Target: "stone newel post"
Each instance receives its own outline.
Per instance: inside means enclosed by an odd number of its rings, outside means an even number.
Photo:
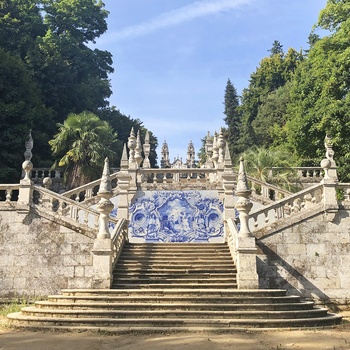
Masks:
[[[255,239],[249,228],[249,213],[252,207],[252,204],[249,198],[251,192],[249,189],[245,171],[243,158],[241,158],[237,184],[236,195],[238,196],[238,200],[236,204],[236,209],[238,210],[240,219],[240,229],[239,234],[236,238],[237,262],[236,260],[238,287],[240,289],[258,289],[258,279],[256,263],[256,255],[257,251]]]
[[[110,200],[113,194],[110,177],[109,162],[107,157],[105,160],[104,168],[99,190],[97,194],[101,199],[97,205],[97,210],[100,214],[99,221],[99,229],[93,248],[93,268],[94,272],[93,277],[93,288],[110,288],[112,280],[112,268],[113,246],[108,225],[109,219],[109,215],[113,208],[113,204]]]
[[[150,153],[151,146],[150,145],[150,138],[148,130],[146,131],[145,142],[143,146],[143,149],[145,157],[143,163],[143,167],[144,169],[148,169],[151,168],[149,157]]]
[[[332,221],[337,213],[339,208],[336,196],[336,188],[338,181],[337,171],[337,167],[335,162],[333,158],[334,154],[333,147],[333,143],[331,137],[328,135],[326,135],[325,140],[325,146],[326,150],[325,157],[321,162],[321,166],[324,171],[324,177],[321,182],[323,185],[323,197],[324,203],[325,219],[328,221]]]
[[[26,149],[24,153],[25,160],[22,164],[22,168],[24,171],[24,178],[20,182],[19,194],[18,203],[18,212],[29,213],[29,207],[32,203],[32,196],[33,190],[32,186],[33,184],[31,178],[31,171],[33,168],[33,164],[31,161],[32,155],[33,141],[32,136],[30,131],[29,136],[25,144]]]

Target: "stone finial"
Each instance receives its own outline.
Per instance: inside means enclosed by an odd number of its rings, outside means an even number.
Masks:
[[[249,188],[246,174],[244,164],[244,160],[242,156],[240,159],[240,164],[239,168],[237,184],[236,193],[238,196],[242,196],[247,197],[251,194],[251,190]],[[246,195],[244,194],[247,193]]]
[[[223,164],[224,163],[225,149],[226,142],[225,142],[222,129],[221,128],[219,135],[218,134],[217,144],[219,155],[218,162],[219,164]]]
[[[120,165],[121,169],[124,170],[128,169],[128,160],[126,144],[124,144],[123,149]]]
[[[25,160],[22,164],[22,169],[24,170],[25,174],[23,180],[28,181],[30,181],[30,175],[32,168],[33,170],[33,165],[31,161],[32,156],[33,140],[31,133],[31,130],[29,133],[29,136],[25,143],[25,149],[26,149],[24,153]]]
[[[334,160],[333,141],[330,135],[327,134],[325,138],[324,144],[326,149],[325,157],[321,162],[321,166],[324,170],[325,175],[324,176],[324,180],[338,182],[337,169],[337,168],[336,164]]]
[[[248,186],[248,183],[244,166],[244,160],[241,156],[240,160],[240,164],[237,183],[236,195],[238,196],[238,200],[236,204],[236,209],[238,210],[240,219],[240,233],[242,237],[251,237],[252,234],[249,228],[249,213],[253,205],[249,198],[251,192]]]
[[[104,166],[101,180],[99,190],[97,194],[99,195],[106,194],[112,194],[112,186],[110,176],[109,160],[106,156],[104,163]]]
[[[143,168],[148,169],[151,167],[149,158],[150,152],[150,138],[148,130],[146,131],[145,142],[143,146],[143,149],[145,157],[144,160],[143,164]]]
[[[140,134],[140,130],[138,130],[137,135],[136,141],[135,154],[135,160],[139,169],[140,166],[143,158],[142,157],[141,151],[142,153],[142,148]]]
[[[129,157],[129,167],[131,168],[135,168],[137,164],[135,158],[136,139],[135,133],[134,132],[134,128],[132,128],[128,139]]]
[[[211,160],[213,161],[215,169],[216,168],[217,168],[219,156],[218,150],[219,152],[219,150],[217,142],[217,133],[214,134],[212,150],[212,155]]]
[[[105,160],[104,167],[99,190],[97,196],[101,198],[96,207],[97,211],[100,213],[99,222],[99,231],[96,238],[100,239],[111,238],[108,225],[109,221],[109,215],[112,210],[114,206],[110,199],[113,194],[110,176],[109,161],[107,157]]]
[[[227,143],[225,149],[224,166],[225,170],[233,171],[232,170],[232,162],[229,149],[228,145]]]

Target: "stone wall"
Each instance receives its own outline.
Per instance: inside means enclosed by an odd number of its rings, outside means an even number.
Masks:
[[[257,264],[260,288],[279,288],[286,289],[292,294],[296,294],[306,298],[312,298],[321,303],[341,305],[349,305],[350,289],[350,220],[349,211],[340,210],[332,222],[325,221],[322,213],[303,222],[295,223],[284,229],[262,237],[257,240],[258,251]]]
[[[25,296],[38,297],[56,293],[65,288],[87,288],[91,286],[92,276],[93,271],[91,250],[93,245],[93,240],[42,218],[33,213],[21,214],[14,210],[5,210],[0,210],[0,297],[18,297]]]

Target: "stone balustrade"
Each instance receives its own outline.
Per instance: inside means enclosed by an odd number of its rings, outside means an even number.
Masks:
[[[298,179],[303,182],[305,181],[310,182],[308,181],[313,180],[315,182],[321,181],[324,175],[324,171],[323,171],[322,167],[318,166],[319,167],[292,167],[288,168],[278,167],[271,167],[269,175],[270,177],[274,177],[276,173],[282,170],[283,171],[288,171],[295,172]]]
[[[163,168],[159,169],[138,169],[138,184],[141,188],[144,187],[148,189],[155,188],[160,184],[165,185],[174,185],[180,188],[182,184],[188,187],[191,183],[195,188],[196,184],[199,187],[213,183],[215,186],[215,181],[218,171],[217,169],[189,168],[175,169],[177,168],[170,168],[168,169]]]
[[[318,184],[269,205],[257,211],[250,214],[250,219],[249,224],[253,232],[264,228],[272,224],[278,220],[292,216],[302,211],[320,203],[323,203],[323,184]]]
[[[0,187],[0,202],[10,203],[13,202],[17,202],[18,198],[18,194],[20,186],[19,184],[1,184]]]
[[[33,168],[31,171],[31,179],[35,181],[36,180],[41,179],[41,180],[45,178],[45,177],[49,177],[52,179],[59,179],[63,178],[63,174],[61,169],[41,168]]]
[[[111,235],[111,239],[113,243],[113,271],[117,262],[122,250],[124,245],[128,238],[128,221],[125,219],[119,219],[113,230],[112,234]]]
[[[97,192],[98,192],[101,181],[101,179],[98,179],[87,184],[62,193],[62,195],[76,201],[77,202],[83,202],[86,204],[96,204],[99,199],[97,196]],[[117,185],[117,173],[115,173],[110,175],[113,190],[114,189],[116,189]]]
[[[100,213],[96,210],[81,204],[80,203],[39,186],[34,186],[33,204],[36,209],[42,209],[41,213],[45,212],[45,213],[64,221],[67,219],[70,221],[70,225],[74,224],[74,223],[82,229],[95,230],[95,235],[98,230],[99,220]],[[119,222],[115,219],[110,217],[109,221],[113,224],[117,224]]]
[[[263,202],[268,202],[266,203],[274,202],[289,196],[293,193],[289,191],[265,182],[259,180],[249,176],[247,176],[247,178],[249,182],[252,193],[252,198],[254,199],[258,199]]]
[[[337,191],[337,196],[339,201],[344,205],[349,205],[350,199],[350,183],[338,183],[336,187]]]

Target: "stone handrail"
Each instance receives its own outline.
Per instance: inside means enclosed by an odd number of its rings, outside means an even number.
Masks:
[[[281,170],[291,170],[296,172],[298,178],[302,181],[308,181],[314,179],[315,181],[319,181],[323,178],[324,172],[324,170],[319,166],[315,167],[291,167],[287,168],[281,167],[272,167],[270,170],[270,176],[272,177],[274,176],[274,172]]]
[[[317,204],[322,202],[323,198],[323,184],[318,184],[290,196],[256,211],[250,214],[249,224],[252,232],[257,231],[266,227],[281,219],[293,216],[303,210],[308,209]]]
[[[237,243],[237,239],[239,232],[237,227],[233,219],[231,218],[230,218],[226,220],[227,228],[227,241],[231,255],[232,258],[235,263],[236,263],[236,257]]]
[[[97,179],[97,180],[91,182],[87,184],[62,193],[62,196],[67,197],[78,202],[83,202],[86,204],[93,204],[97,203],[98,200],[97,193],[100,185],[101,179]],[[117,185],[117,172],[110,175],[111,180],[113,189],[115,190]]]
[[[96,236],[98,229],[100,215],[98,211],[81,204],[71,199],[65,197],[42,187],[34,186],[34,190],[33,207],[40,210],[42,214],[45,213],[49,215],[57,221],[56,222],[69,224],[69,228],[76,228],[78,232],[85,231],[94,232],[94,236]],[[109,221],[114,224],[118,224],[118,220],[109,217]]]
[[[46,177],[50,177],[52,179],[61,179],[63,176],[62,171],[61,169],[41,168],[33,168],[31,171],[31,176],[32,180],[43,179]]]
[[[17,191],[15,192],[19,191],[20,185],[18,184],[1,184],[0,187],[0,202],[10,203],[11,202],[16,202],[18,199],[18,193],[16,196],[14,192]]]
[[[254,178],[255,177],[247,176],[248,181],[250,182],[250,186],[252,191],[252,197],[255,198],[262,199],[263,201],[266,200],[269,202],[274,202],[287,197],[291,195],[293,193],[289,191],[268,183]]]
[[[337,189],[340,193],[340,199],[339,197],[340,202],[345,201],[350,201],[350,183],[338,183],[336,186]]]
[[[113,241],[113,271],[124,245],[128,238],[128,221],[125,219],[119,219],[115,226],[111,235],[112,243]]]

